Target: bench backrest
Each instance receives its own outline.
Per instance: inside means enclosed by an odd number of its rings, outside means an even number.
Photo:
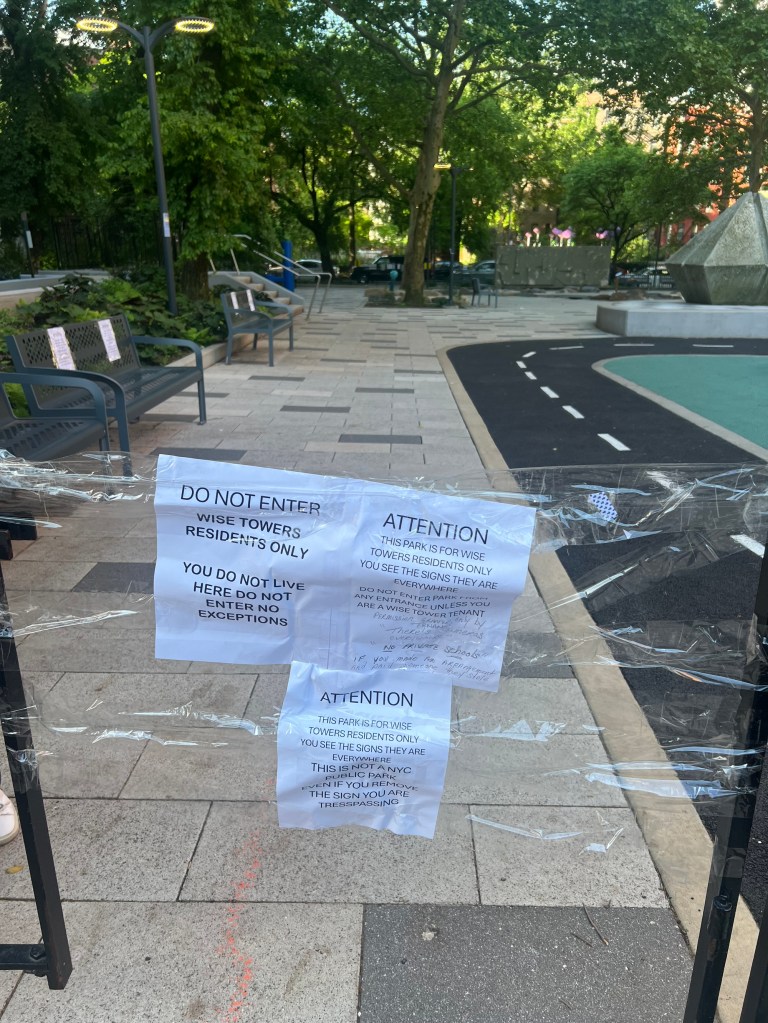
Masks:
[[[96,320],[66,325],[62,328],[67,345],[62,344],[55,330],[42,328],[6,337],[8,348],[16,368],[49,368],[56,367],[102,373],[109,376],[119,375],[121,371],[139,368],[140,363],[127,318],[122,314],[103,320]],[[68,365],[70,358],[73,365]]]
[[[276,303],[271,305],[273,300],[261,298],[259,293],[249,289],[244,289],[222,293],[221,298],[224,312],[228,327],[232,329],[261,320],[262,322],[290,312],[289,308]]]

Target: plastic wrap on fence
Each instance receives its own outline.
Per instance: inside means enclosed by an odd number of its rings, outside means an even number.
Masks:
[[[699,531],[710,536],[717,533],[742,534],[762,541],[768,531],[768,467],[761,464],[729,466],[691,464],[672,466],[587,466],[521,469],[437,479],[422,477],[385,480],[387,484],[469,498],[508,502],[535,507],[538,511],[534,550],[625,541],[662,532],[676,534]],[[131,456],[131,473],[125,476],[126,456],[120,453],[97,453],[55,463],[32,463],[0,451],[0,494],[12,519],[16,508],[22,521],[30,519],[20,504],[35,499],[41,524],[56,527],[56,514],[89,502],[151,501],[157,477],[153,461]]]

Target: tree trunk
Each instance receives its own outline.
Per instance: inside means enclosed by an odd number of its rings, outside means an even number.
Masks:
[[[457,0],[453,7],[442,49],[440,69],[436,77],[434,90],[417,164],[414,183],[409,196],[410,217],[403,278],[405,305],[420,306],[424,304],[424,262],[428,235],[435,198],[440,181],[439,174],[435,169],[443,142],[445,121],[453,78],[451,66],[462,31],[463,0]]]
[[[350,205],[349,232],[349,264],[352,268],[357,265],[357,244],[356,221],[356,205],[353,201]]]
[[[208,279],[208,258],[204,253],[181,263],[180,272],[180,283],[182,292],[190,301],[206,300],[210,298]]]
[[[759,192],[764,179],[763,166],[765,137],[767,124],[766,115],[761,104],[756,104],[752,111],[750,130],[750,155],[748,169],[749,190],[755,193]]]

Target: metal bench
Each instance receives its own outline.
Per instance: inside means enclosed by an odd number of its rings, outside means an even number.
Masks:
[[[222,293],[221,300],[227,326],[226,364],[230,364],[235,336],[241,334],[253,334],[253,350],[257,345],[258,335],[262,333],[268,336],[268,366],[274,366],[274,337],[287,330],[289,334],[289,350],[293,350],[294,336],[293,332],[295,311],[283,303],[265,300],[249,289]]]
[[[471,305],[474,306],[476,300],[479,307],[483,295],[487,295],[488,301],[488,306],[490,307],[492,296],[495,300],[495,307],[498,308],[498,289],[494,286],[482,284],[478,276],[472,277],[472,290]]]
[[[104,396],[98,384],[85,380],[62,383],[59,375],[38,371],[26,373],[0,373],[0,448],[29,461],[44,461],[68,456],[88,449],[97,443],[100,450],[109,450],[108,416]],[[16,417],[5,388],[9,384],[33,385],[70,392],[68,397],[81,401],[76,409],[66,409],[58,416],[32,417]]]
[[[68,391],[63,391],[61,380],[91,381],[99,386],[105,399],[108,416],[116,421],[121,451],[130,452],[129,422],[192,385],[197,384],[200,424],[206,423],[206,415],[202,355],[200,346],[188,340],[134,335],[124,314],[107,319],[67,325],[62,328],[42,329],[6,336],[6,342],[16,370],[43,369],[57,378],[55,388],[47,381],[22,380],[32,418],[65,420],[70,412],[76,414],[85,406],[80,382],[80,395],[73,395],[71,382]],[[161,366],[142,363],[138,349],[140,345],[188,348],[195,354],[195,367]]]

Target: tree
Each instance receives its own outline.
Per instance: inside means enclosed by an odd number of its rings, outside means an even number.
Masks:
[[[60,8],[50,13],[45,3],[31,0],[13,0],[0,5],[0,176],[0,218],[17,230],[21,211],[28,211],[32,224],[89,204],[98,188],[95,170],[87,154],[96,145],[96,136],[88,116],[85,98],[79,86],[85,63],[83,51],[59,38],[66,13]]]
[[[727,169],[734,166],[734,154],[738,154],[751,191],[758,191],[765,178],[765,147],[768,136],[768,13],[761,0],[624,0],[596,6],[591,0],[564,0],[559,8],[560,28],[582,70],[596,81],[608,99],[628,109],[640,102],[653,116],[676,125],[673,136],[688,146],[688,152],[703,150],[717,153],[726,176],[721,184],[727,195],[733,187]]]
[[[662,223],[681,217],[692,217],[708,195],[706,181],[690,166],[684,167],[667,159],[663,153],[649,152],[643,144],[626,141],[616,125],[610,125],[601,133],[599,145],[572,166],[565,174],[563,183],[564,193],[561,212],[565,221],[585,231],[609,230],[612,242],[614,263],[631,242]]]
[[[358,0],[317,0],[313,7],[328,10],[336,19],[328,21],[328,31],[344,42],[353,32],[371,52],[377,53],[383,73],[376,84],[380,96],[399,109],[405,131],[392,140],[401,150],[409,150],[411,173],[407,185],[391,173],[378,148],[367,146],[366,154],[382,176],[408,202],[409,220],[404,279],[405,299],[410,305],[423,303],[423,263],[434,202],[440,179],[435,167],[440,161],[448,121],[516,81],[538,79],[545,88],[545,80],[538,60],[547,33],[546,22],[536,0],[474,0],[433,0],[428,5],[418,0],[390,0],[361,6]],[[350,122],[354,131],[361,115],[370,117],[369,101],[376,102],[375,90],[367,92]],[[355,96],[344,98],[349,109],[355,107]],[[339,19],[348,28],[345,33],[338,24]]]
[[[171,223],[178,242],[182,286],[191,299],[207,293],[207,256],[223,247],[227,239],[251,221],[270,222],[270,200],[263,157],[263,103],[267,94],[266,77],[279,58],[282,35],[279,13],[253,1],[234,8],[222,0],[211,0],[205,10],[215,21],[215,31],[206,36],[191,37],[168,35],[155,50],[162,135]],[[101,151],[101,168],[117,192],[131,191],[138,206],[157,208],[143,62],[127,34],[117,32],[109,38],[102,59],[94,69],[94,107],[111,110],[114,129]],[[135,26],[156,25],[179,14],[176,5],[134,2],[121,11],[121,20]]]
[[[334,250],[343,247],[341,222],[358,203],[382,197],[383,189],[372,173],[372,166],[362,152],[336,97],[344,55],[322,39],[300,43],[272,77],[273,87],[281,97],[281,103],[266,106],[265,115],[267,125],[265,139],[272,199],[284,214],[312,234],[325,271],[332,271]]]

